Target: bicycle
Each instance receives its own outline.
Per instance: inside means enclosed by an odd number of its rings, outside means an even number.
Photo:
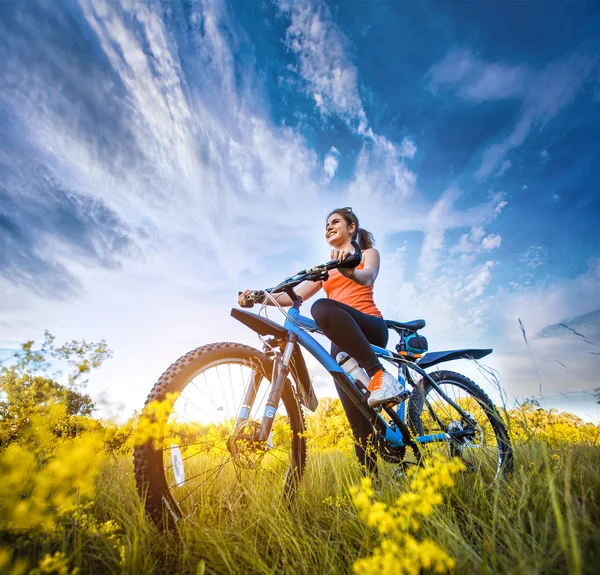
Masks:
[[[151,407],[157,403],[166,404],[161,432],[133,450],[136,484],[150,517],[158,524],[174,525],[183,518],[190,518],[205,500],[228,502],[266,487],[271,494],[274,487],[288,500],[293,497],[304,473],[306,461],[306,429],[304,409],[315,411],[318,403],[300,346],[314,356],[373,425],[376,448],[384,460],[402,465],[409,446],[419,464],[424,454],[436,448],[451,456],[459,456],[469,469],[482,471],[491,481],[511,471],[513,464],[512,448],[506,428],[495,406],[483,390],[467,377],[452,371],[435,371],[429,374],[424,369],[458,358],[480,359],[491,353],[492,349],[465,349],[435,352],[427,351],[426,339],[417,332],[427,324],[424,320],[401,322],[386,320],[388,327],[400,336],[395,352],[372,345],[377,356],[396,365],[413,390],[408,402],[372,409],[367,405],[368,389],[357,379],[353,379],[309,333],[321,333],[314,320],[300,315],[301,300],[293,289],[304,281],[326,280],[329,271],[338,267],[356,267],[361,260],[359,245],[354,242],[355,254],[342,263],[333,261],[300,271],[273,288],[252,292],[247,300],[263,304],[258,314],[235,308],[230,312],[233,317],[257,333],[263,344],[262,351],[243,344],[229,343],[208,344],[191,351],[172,364],[153,387],[142,412],[155,424],[158,420]],[[287,316],[283,326],[266,317],[266,304],[269,299]],[[274,296],[285,292],[294,303],[288,312],[276,304]]]

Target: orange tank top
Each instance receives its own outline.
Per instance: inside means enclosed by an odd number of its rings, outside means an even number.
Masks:
[[[335,300],[350,306],[364,313],[383,318],[383,316],[375,304],[373,296],[373,285],[369,286],[362,286],[355,282],[344,276],[336,269],[329,272],[329,279],[323,282],[323,287],[328,298]],[[358,270],[364,268],[364,262],[363,261],[355,268]]]

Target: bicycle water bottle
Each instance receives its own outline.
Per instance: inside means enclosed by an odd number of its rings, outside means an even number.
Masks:
[[[370,381],[370,378],[366,372],[358,364],[355,359],[344,352],[340,352],[336,357],[338,363],[346,373],[350,375],[357,384],[358,387],[361,391],[366,392]]]

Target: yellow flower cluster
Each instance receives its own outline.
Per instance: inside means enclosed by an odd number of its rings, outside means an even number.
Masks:
[[[580,444],[597,445],[600,440],[600,426],[584,421],[577,416],[569,413],[559,412],[555,409],[546,410],[534,404],[526,403],[519,407],[508,412],[511,431],[515,441],[522,442],[533,440],[541,441],[553,447],[557,447],[566,444]]]
[[[331,507],[338,508],[342,508],[348,505],[349,501],[347,497],[339,494],[334,495],[336,496],[329,496],[325,498],[322,502],[327,505]]]
[[[57,552],[52,555],[47,553],[39,562],[37,567],[32,569],[29,567],[27,561],[23,559],[12,561],[12,552],[7,549],[0,549],[0,572],[7,575],[43,575],[47,574],[60,575],[77,575],[79,572],[79,568],[69,569],[68,562],[66,555],[61,552]]]
[[[355,487],[351,489],[351,495],[361,518],[368,525],[377,529],[380,543],[370,557],[358,559],[353,566],[354,572],[362,574],[396,574],[417,575],[424,569],[440,573],[446,572],[454,567],[454,560],[437,544],[429,539],[417,540],[414,534],[421,528],[420,519],[432,514],[436,506],[443,502],[442,489],[453,487],[453,474],[464,469],[464,465],[458,459],[446,460],[437,454],[422,466],[409,471],[409,489],[398,497],[393,505],[389,506],[382,502],[374,500],[375,494],[370,477],[363,478],[360,488]]]
[[[11,529],[25,529],[38,526],[49,529],[54,524],[56,516],[72,511],[86,498],[93,497],[96,478],[99,472],[104,442],[104,434],[99,430],[87,431],[76,437],[57,440],[54,430],[58,421],[64,418],[64,405],[55,403],[32,417],[28,440],[21,443],[13,443],[0,453],[0,526]]]
[[[165,399],[161,401],[155,400],[146,405],[133,432],[132,439],[134,445],[142,445],[150,441],[154,441],[157,448],[162,448],[161,442],[164,440],[165,430],[174,405],[180,393],[167,393]]]
[[[46,554],[39,563],[38,568],[30,571],[30,575],[54,574],[55,575],[77,575],[79,569],[69,570],[68,563],[65,554],[57,551],[54,555]]]

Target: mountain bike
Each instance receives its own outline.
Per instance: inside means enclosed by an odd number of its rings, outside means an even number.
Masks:
[[[368,388],[344,370],[310,333],[321,333],[314,320],[299,314],[302,302],[294,290],[301,282],[326,280],[331,269],[356,266],[362,260],[359,245],[353,242],[356,253],[343,262],[333,261],[302,270],[272,288],[251,292],[247,302],[263,303],[258,314],[234,307],[230,315],[257,333],[263,344],[262,351],[240,343],[213,343],[196,348],[173,363],[154,385],[141,414],[155,427],[152,437],[134,449],[136,485],[151,518],[158,524],[174,525],[183,518],[191,518],[208,502],[232,505],[237,499],[259,493],[280,494],[288,500],[294,496],[304,473],[307,457],[305,410],[315,411],[318,403],[301,348],[317,359],[373,426],[374,447],[385,461],[403,465],[408,447],[419,464],[427,453],[436,450],[462,459],[468,469],[482,472],[490,482],[512,470],[513,458],[508,432],[494,404],[477,384],[457,372],[437,369],[428,374],[425,370],[446,361],[462,358],[479,359],[491,353],[492,349],[468,349],[428,352],[425,338],[418,333],[427,323],[421,319],[403,323],[386,319],[387,326],[400,337],[395,351],[371,345],[377,356],[395,366],[413,391],[409,399],[397,406],[389,404],[376,409],[368,407]],[[283,326],[265,316],[269,301],[286,316]],[[278,305],[275,294],[286,293],[294,304],[287,310]]]

